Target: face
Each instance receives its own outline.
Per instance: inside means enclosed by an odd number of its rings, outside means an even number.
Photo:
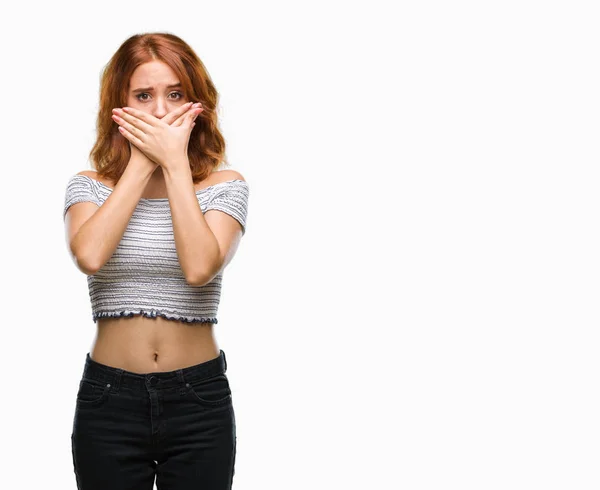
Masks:
[[[137,67],[131,76],[129,90],[127,97],[127,106],[146,112],[159,119],[163,117],[188,101],[183,92],[181,86],[178,86],[179,79],[170,67],[164,63],[159,61],[151,61]]]

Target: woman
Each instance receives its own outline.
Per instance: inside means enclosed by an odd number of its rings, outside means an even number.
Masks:
[[[101,82],[98,139],[90,154],[96,171],[84,170],[70,177],[65,194],[64,223],[70,252],[77,267],[86,274],[97,333],[85,363],[77,397],[72,437],[73,464],[79,490],[125,488],[153,490],[155,478],[157,487],[173,490],[186,488],[231,489],[236,453],[236,425],[224,351],[219,348],[214,335],[224,267],[231,261],[244,234],[249,193],[245,178],[235,170],[215,170],[224,159],[225,143],[219,130],[216,111],[218,94],[202,62],[184,41],[170,33],[134,35],[121,45],[106,67]]]

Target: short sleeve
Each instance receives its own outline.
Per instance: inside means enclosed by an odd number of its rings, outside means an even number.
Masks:
[[[206,206],[205,212],[209,210],[218,210],[226,213],[236,219],[240,224],[242,228],[242,235],[244,235],[246,230],[246,221],[248,208],[249,190],[249,186],[245,180],[238,179],[219,183],[214,186],[216,190],[209,201]]]
[[[70,178],[66,187],[64,202],[63,220],[64,222],[68,209],[74,204],[80,202],[92,202],[101,207],[101,202],[96,192],[91,178],[81,174],[76,174]]]

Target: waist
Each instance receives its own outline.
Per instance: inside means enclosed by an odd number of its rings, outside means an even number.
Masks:
[[[99,363],[137,373],[162,372],[176,370],[208,361],[217,357],[220,352],[214,334],[212,323],[189,323],[164,319],[163,317],[149,318],[139,315],[130,318],[126,317],[98,319],[97,332],[90,354],[91,358]]]
[[[138,373],[103,364],[93,359],[88,352],[86,358],[82,378],[100,383],[105,386],[110,385],[114,391],[125,389],[147,395],[149,387],[158,390],[164,390],[178,388],[184,390],[187,386],[226,372],[227,364],[224,351],[219,351],[216,357],[207,361],[183,368],[179,368],[169,371]]]

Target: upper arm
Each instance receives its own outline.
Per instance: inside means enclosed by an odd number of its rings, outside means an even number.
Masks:
[[[94,187],[92,178],[95,172],[86,170],[72,176],[69,180],[65,191],[63,217],[65,228],[65,238],[70,250],[72,241],[82,225],[97,211],[101,203]]]
[[[238,171],[228,170],[227,181],[223,186],[219,186],[215,193],[207,204],[204,216],[207,223],[218,241],[220,253],[219,268],[210,274],[211,279],[219,272],[223,270],[232,259],[246,230],[246,220],[248,207],[249,187],[243,176]]]

